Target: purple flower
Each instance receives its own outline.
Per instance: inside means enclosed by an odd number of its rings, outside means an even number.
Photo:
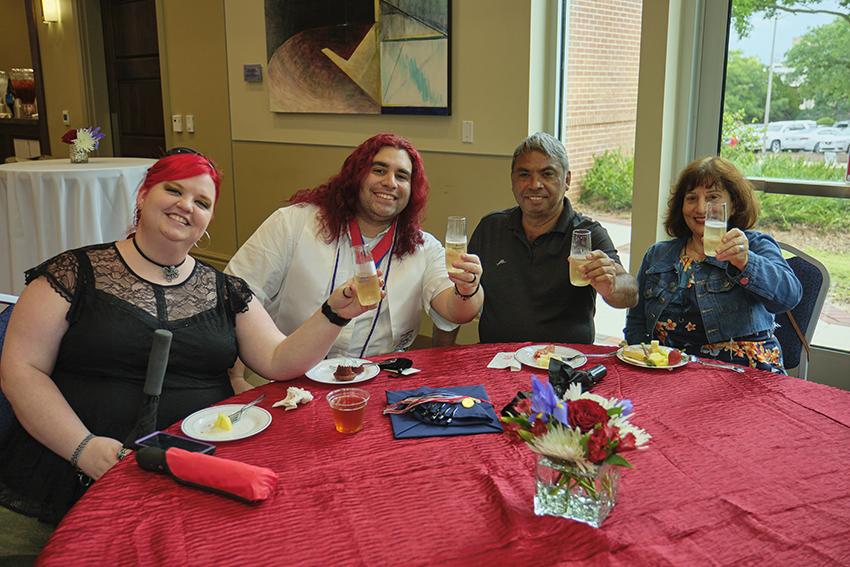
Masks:
[[[634,410],[632,401],[628,399],[619,400],[616,405],[620,407],[622,411],[621,415],[625,417],[633,413]]]
[[[567,408],[565,403],[557,397],[552,386],[549,382],[542,382],[534,375],[532,375],[532,404],[531,408],[532,412],[529,419],[532,424],[538,417],[547,424],[550,414],[555,420],[567,426]]]

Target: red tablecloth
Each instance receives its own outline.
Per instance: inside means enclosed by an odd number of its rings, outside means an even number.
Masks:
[[[217,455],[275,469],[280,476],[276,495],[260,505],[250,505],[178,485],[169,478],[142,471],[131,458],[123,461],[94,485],[62,522],[39,558],[40,565],[117,565],[140,564],[197,565],[272,564],[307,565],[553,565],[571,562],[590,565],[747,565],[848,565],[850,557],[850,393],[792,378],[778,378],[754,369],[743,375],[690,364],[674,371],[640,369],[613,359],[600,359],[609,369],[595,393],[632,399],[637,412],[633,421],[654,435],[648,450],[629,454],[635,468],[624,472],[617,504],[601,529],[557,518],[533,515],[533,453],[499,434],[394,441],[384,409],[385,391],[416,387],[483,384],[499,409],[521,389],[529,389],[530,368],[517,372],[485,368],[495,352],[517,349],[521,344],[432,349],[407,353],[422,372],[407,378],[391,378],[385,373],[360,385],[372,393],[364,430],[352,436],[336,433],[324,395],[331,387],[304,379],[264,386],[273,422],[267,430],[249,439],[219,444]],[[292,384],[312,390],[315,401],[293,412],[270,407]],[[257,394],[253,390],[234,399],[247,402]],[[606,347],[581,347],[603,353]]]

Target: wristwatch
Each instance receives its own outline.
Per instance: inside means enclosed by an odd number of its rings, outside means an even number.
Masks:
[[[321,310],[323,314],[331,323],[341,327],[347,325],[351,320],[340,316],[336,313],[333,310],[330,306],[326,300],[322,305]]]

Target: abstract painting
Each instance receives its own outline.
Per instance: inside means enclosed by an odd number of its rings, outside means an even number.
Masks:
[[[270,105],[273,112],[363,114],[450,114],[450,0],[265,0],[265,15]]]

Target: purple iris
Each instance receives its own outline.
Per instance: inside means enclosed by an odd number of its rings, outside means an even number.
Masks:
[[[533,423],[538,416],[544,422],[548,422],[549,415],[564,425],[568,425],[567,418],[567,408],[565,403],[557,397],[552,386],[549,382],[543,382],[537,379],[536,375],[532,375],[532,413],[529,420]]]
[[[620,407],[622,411],[621,415],[625,417],[633,413],[634,410],[632,401],[628,399],[619,400],[616,405]]]

